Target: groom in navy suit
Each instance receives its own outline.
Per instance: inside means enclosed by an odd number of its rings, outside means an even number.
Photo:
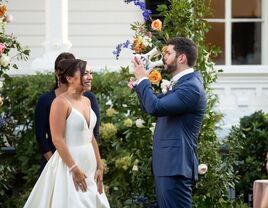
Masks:
[[[197,142],[206,108],[206,98],[201,75],[192,68],[195,64],[198,54],[196,45],[190,39],[179,37],[168,41],[166,54],[164,56],[164,68],[172,77],[171,82],[172,84],[166,94],[155,95],[148,77],[149,72],[145,70],[144,66],[141,60],[136,57],[132,61],[135,68],[134,73],[136,78],[136,82],[130,81],[129,87],[133,86],[137,94],[141,104],[142,109],[149,114],[158,117],[154,134],[152,167],[155,180],[157,200],[159,208],[188,208],[192,207],[192,187],[194,182],[198,177]]]

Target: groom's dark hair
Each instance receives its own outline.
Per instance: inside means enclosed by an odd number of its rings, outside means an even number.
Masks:
[[[175,37],[177,38],[173,38],[167,41],[167,45],[174,45],[174,49],[176,52],[177,56],[181,54],[185,54],[187,58],[187,63],[189,67],[193,67],[195,65],[197,58],[198,51],[197,48],[196,44],[191,40],[187,38],[181,37]]]

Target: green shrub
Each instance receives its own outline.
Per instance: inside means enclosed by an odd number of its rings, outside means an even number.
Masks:
[[[105,187],[110,201],[113,207],[145,207],[153,203],[155,199],[153,179],[150,168],[151,164],[152,134],[155,118],[148,116],[140,111],[136,95],[127,89],[127,80],[131,76],[126,69],[119,72],[105,72],[94,74],[93,91],[98,98],[102,115],[101,134],[100,147],[102,156],[108,166],[104,177]],[[0,167],[0,176],[4,178],[9,186],[5,188],[0,185],[1,190],[0,195],[4,207],[22,207],[36,180],[38,175],[39,163],[40,154],[35,139],[33,127],[33,120],[34,108],[40,94],[52,88],[54,78],[49,74],[39,74],[37,75],[18,77],[5,80],[2,90],[0,92],[1,96],[5,98],[3,107],[0,110],[5,113],[7,117],[12,118],[13,122],[9,131],[0,131],[0,142],[3,147],[3,138],[7,138],[9,144],[15,147],[17,151],[15,156],[1,160],[1,167],[6,169],[4,172]],[[218,152],[218,145],[214,131],[214,120],[207,116],[205,123],[206,131],[203,131],[200,137],[200,144],[204,148],[199,148],[199,157],[209,165],[209,170],[196,185],[194,197],[195,207],[232,207],[230,202],[227,200],[226,187],[228,187],[228,180],[232,176],[225,176],[230,172],[223,172],[228,166],[222,165]],[[136,119],[144,119],[144,127],[140,128],[136,126]],[[11,173],[7,172],[7,167],[12,167]],[[107,130],[113,134],[106,134]],[[20,126],[20,128],[13,129],[16,126]]]
[[[234,170],[239,178],[239,179],[235,185],[236,193],[237,191],[238,196],[244,196],[244,199],[247,203],[248,199],[248,194],[252,194],[253,184],[254,180],[267,178],[267,173],[265,167],[266,152],[268,152],[268,114],[262,111],[258,111],[249,116],[246,116],[240,119],[240,124],[233,127],[225,142],[226,147],[229,151],[225,158],[226,162],[233,164]]]
[[[4,104],[0,109],[0,111],[5,118],[9,119],[8,125],[0,130],[0,141],[1,147],[6,146],[11,146],[16,148],[16,154],[13,156],[6,156],[3,154],[0,155],[1,159],[0,168],[0,177],[5,177],[5,180],[1,180],[4,184],[0,183],[0,205],[3,207],[21,207],[27,196],[25,193],[31,189],[36,181],[38,175],[40,155],[33,128],[34,109],[40,95],[52,87],[54,78],[50,75],[39,74],[34,76],[28,76],[8,78],[5,79],[2,89],[0,90],[0,94],[3,99]],[[8,175],[4,174],[7,172],[9,173]]]

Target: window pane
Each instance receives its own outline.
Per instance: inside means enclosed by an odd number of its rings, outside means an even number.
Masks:
[[[243,64],[261,64],[261,23],[251,22],[247,22],[249,23],[233,23],[232,26],[232,64],[236,65]]]
[[[232,0],[232,17],[235,18],[260,18],[261,16],[261,0]]]
[[[209,2],[211,2],[210,8],[211,6],[212,12],[213,14],[209,16],[205,17],[208,18],[225,18],[225,0],[206,0],[206,5],[209,5]]]
[[[216,64],[220,64],[221,65],[225,64],[225,24],[223,23],[209,23],[211,26],[211,28],[209,32],[206,37],[206,43],[215,45],[221,49],[221,52],[217,57],[213,58],[213,60]]]

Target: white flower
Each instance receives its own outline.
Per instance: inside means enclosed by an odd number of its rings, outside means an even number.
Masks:
[[[13,16],[11,15],[6,15],[4,18],[4,20],[8,23],[12,22],[13,20]]]
[[[161,89],[163,94],[166,94],[170,86],[170,81],[163,79],[161,85]]]
[[[167,93],[167,89],[166,88],[162,88],[162,93],[165,94]]]
[[[8,66],[8,65],[10,62],[10,57],[4,54],[2,54],[0,60],[0,65],[4,67]]]
[[[156,123],[152,123],[152,127],[150,127],[151,132],[154,133]]]
[[[198,173],[202,175],[206,173],[208,169],[207,165],[205,164],[200,164],[198,167]]]
[[[138,128],[142,128],[145,126],[143,124],[146,122],[142,119],[137,119],[136,121],[136,125]]]
[[[151,43],[152,39],[148,36],[145,36],[142,40],[143,45],[146,47],[149,47],[147,46],[151,47],[152,45],[152,41]]]
[[[136,165],[134,165],[132,169],[134,171],[138,171],[138,166]]]
[[[106,103],[106,105],[108,105],[112,106],[113,104],[111,99],[109,99]]]

